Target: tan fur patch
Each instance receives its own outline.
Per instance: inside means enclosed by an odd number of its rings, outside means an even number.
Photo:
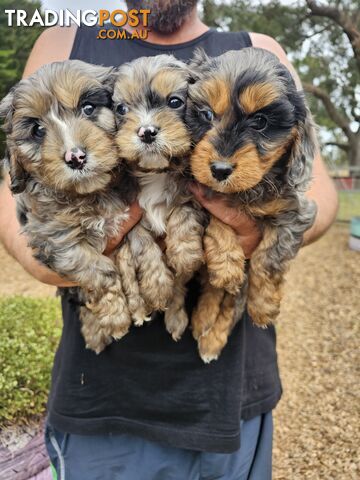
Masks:
[[[255,112],[265,107],[275,101],[279,97],[279,93],[272,84],[268,83],[257,83],[259,84],[250,85],[243,90],[240,94],[239,98],[240,104],[246,113],[250,114]]]
[[[183,72],[181,74],[175,69],[173,70],[165,69],[156,74],[151,83],[151,88],[159,93],[161,96],[166,98],[183,87],[186,88],[186,83]]]
[[[53,99],[47,90],[43,90],[37,91],[34,89],[23,92],[22,96],[16,103],[16,108],[13,119],[15,128],[17,123],[22,121],[25,118],[41,118],[48,112],[53,101]]]
[[[204,184],[219,192],[226,193],[233,193],[243,191],[253,187],[259,183],[265,175],[286,151],[289,144],[292,140],[292,136],[287,142],[272,150],[271,154],[261,157],[258,152],[254,144],[249,143],[235,152],[233,156],[225,159],[221,158],[211,142],[214,133],[210,132],[197,144],[191,157],[191,167],[193,175],[199,182]],[[220,161],[227,162],[234,167],[234,171],[225,181],[219,182],[211,175],[211,162]]]
[[[239,291],[244,280],[244,268],[245,256],[236,234],[232,228],[225,224],[215,217],[211,217],[210,223],[206,230],[204,238],[204,246],[206,259],[206,263],[208,267],[209,277],[210,283],[217,288],[224,288],[230,293],[235,294]]]
[[[134,102],[139,94],[139,92],[144,86],[139,84],[135,82],[133,78],[125,75],[121,77],[121,79],[116,82],[115,87],[114,99],[120,100],[130,104]]]
[[[220,311],[221,304],[225,294],[224,290],[213,287],[209,282],[208,273],[204,267],[201,272],[201,282],[202,286],[201,293],[198,303],[192,314],[191,322],[192,326],[192,332],[195,339],[197,340],[209,330],[215,323]]]
[[[207,332],[198,339],[199,354],[205,363],[208,363],[218,358],[221,352],[227,343],[230,334],[236,322],[235,315],[235,296],[234,296],[226,292],[220,307],[220,311],[215,323]]]
[[[275,216],[287,211],[289,209],[290,203],[287,199],[280,198],[271,201],[265,204],[256,206],[245,206],[247,212],[256,217]]]
[[[230,86],[224,79],[218,78],[212,78],[205,81],[201,86],[201,90],[204,96],[208,101],[210,106],[217,116],[222,116],[225,112],[229,110],[230,106]]]

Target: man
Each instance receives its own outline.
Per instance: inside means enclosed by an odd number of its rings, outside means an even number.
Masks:
[[[174,343],[165,331],[160,314],[154,314],[152,322],[140,329],[134,329],[119,342],[115,342],[99,356],[86,350],[81,336],[76,299],[69,294],[62,299],[64,327],[59,349],[56,356],[48,408],[47,447],[59,479],[76,480],[108,479],[147,480],[239,479],[264,480],[271,479],[272,411],[281,395],[276,358],[274,328],[264,330],[254,327],[247,315],[235,327],[228,344],[217,362],[205,366],[197,356],[196,345],[188,331],[179,343]],[[128,0],[128,8],[151,8],[151,30],[147,41],[136,40],[126,41],[96,40],[96,32],[88,28],[49,29],[40,36],[29,58],[24,75],[28,76],[43,64],[73,58],[106,65],[118,65],[139,56],[172,53],[179,58],[188,59],[197,47],[202,47],[211,57],[232,49],[252,46],[264,48],[276,54],[292,73],[300,90],[300,81],[279,44],[270,37],[255,33],[222,33],[210,29],[197,17],[197,0],[144,2]],[[24,237],[20,235],[15,213],[15,202],[9,190],[7,181],[0,188],[0,238],[7,249],[34,277],[45,283],[66,287],[69,283],[35,261]],[[314,225],[306,234],[305,243],[310,243],[320,237],[333,222],[337,208],[337,195],[320,156],[316,157],[313,170],[314,181],[308,194],[318,205],[318,214]],[[204,198],[201,186],[193,187],[193,194],[207,210],[234,229],[248,259],[261,241],[261,235],[254,222],[217,199],[211,200]],[[110,255],[123,237],[141,217],[140,207],[135,203],[131,208],[131,217],[116,238],[110,239],[105,253]],[[190,288],[188,303],[191,310],[198,288],[194,283]]]

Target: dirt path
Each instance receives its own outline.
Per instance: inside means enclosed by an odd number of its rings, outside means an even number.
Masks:
[[[358,462],[360,441],[359,426],[359,373],[360,357],[359,353],[360,287],[360,254],[347,250],[347,227],[336,225],[328,234],[315,244],[303,249],[289,274],[283,311],[278,322],[278,348],[284,395],[275,415],[276,426],[275,445],[275,480],[302,480],[306,479],[349,480],[360,478],[360,471]]]
[[[284,390],[284,396],[275,414],[276,427],[274,457],[274,480],[354,480],[360,478],[359,466],[356,462],[357,448],[360,444],[359,423],[359,376],[357,370],[360,364],[359,351],[360,285],[360,254],[347,250],[347,227],[336,225],[325,237],[315,244],[302,250],[289,273],[282,315],[278,322],[278,351]],[[54,289],[33,280],[0,249],[0,295],[19,294],[37,296],[54,295]]]
[[[55,288],[43,284],[34,279],[16,262],[7,254],[0,244],[0,296],[19,295],[32,296],[36,297],[53,296],[55,293]]]

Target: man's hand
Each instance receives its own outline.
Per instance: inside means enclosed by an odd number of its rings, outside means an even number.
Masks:
[[[232,227],[238,237],[241,246],[244,252],[246,258],[250,258],[252,254],[259,244],[262,238],[261,233],[255,221],[237,209],[228,206],[225,201],[220,195],[216,196],[211,199],[206,198],[203,187],[200,184],[194,183],[189,186],[189,188],[200,204],[214,216],[224,223]]]
[[[103,251],[104,255],[110,256],[114,252],[121,242],[124,237],[141,219],[143,212],[138,203],[134,202],[130,207],[129,212],[129,217],[127,221],[123,223],[118,233],[115,237],[109,238],[107,244],[106,248],[104,252]]]

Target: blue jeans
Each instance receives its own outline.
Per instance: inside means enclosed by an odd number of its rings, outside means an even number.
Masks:
[[[145,440],[141,438],[125,434],[106,436],[85,436],[62,433],[54,429],[51,425],[47,425],[45,437],[47,450],[52,464],[57,473],[57,480],[246,480],[272,480],[272,436],[273,428],[271,412],[242,422],[241,427],[241,448],[236,452],[229,454],[221,454],[201,452],[170,447]]]

